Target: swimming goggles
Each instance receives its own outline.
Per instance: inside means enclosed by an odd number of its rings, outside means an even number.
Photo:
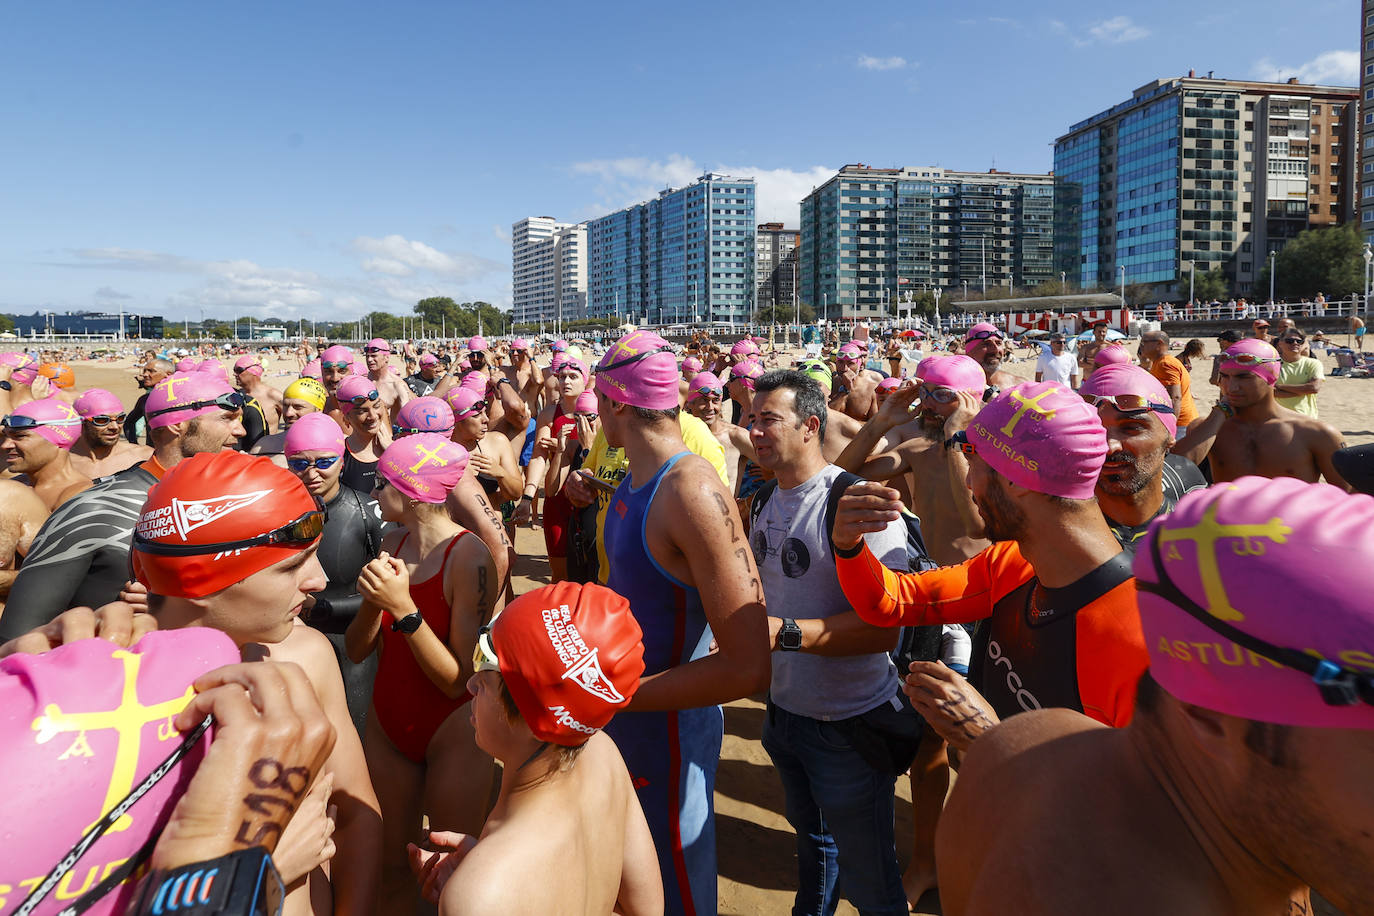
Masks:
[[[172,405],[153,411],[149,411],[144,415],[149,418],[173,412],[200,409],[206,407],[215,406],[227,411],[241,411],[245,403],[245,397],[240,392],[229,392],[212,399],[205,399],[182,404]]]
[[[455,419],[463,419],[478,412],[485,412],[489,405],[488,401],[484,399],[475,402],[462,410],[454,412]]]
[[[1003,339],[1003,335],[1000,331],[994,330],[982,330],[968,334],[965,339],[966,343],[971,341],[992,339],[994,338],[999,340]]]
[[[365,347],[363,351],[366,354],[372,354],[383,353],[390,354],[392,350],[375,347]]]
[[[661,353],[675,353],[671,346],[661,346],[634,355],[625,359],[609,363],[604,363],[597,366],[597,372],[604,372],[627,366],[654,355]]]
[[[1222,354],[1222,361],[1225,363],[1232,363],[1245,367],[1272,363],[1277,363],[1282,360],[1278,357],[1265,357],[1247,353],[1242,353],[1238,354]]]
[[[354,406],[362,406],[377,399],[379,393],[374,389],[369,391],[367,395],[358,395],[344,400]]]
[[[394,437],[399,438],[409,435],[424,433],[429,433],[448,434],[452,432],[452,426],[435,429],[424,429],[407,427],[403,427],[397,424],[393,424],[392,428]]]
[[[71,426],[78,425],[82,422],[79,417],[59,420],[44,420],[22,415],[11,415],[5,417],[0,423],[4,428],[14,430],[29,430],[41,426]]]
[[[171,556],[191,556],[213,554],[266,546],[307,547],[322,535],[327,515],[324,509],[320,507],[283,526],[258,536],[236,541],[201,544],[175,544],[152,541],[135,532],[133,538],[135,548],[147,554]],[[317,507],[322,506],[317,498]]]
[[[500,672],[500,665],[491,642],[490,634],[492,625],[488,624],[480,628],[474,645],[473,662],[473,672],[491,671]]]
[[[322,361],[320,365],[322,369],[351,369],[352,363],[347,361]]]
[[[126,418],[126,413],[121,413],[117,415],[98,415],[87,418],[87,420],[97,427],[105,427],[111,423],[122,424]]]
[[[1122,413],[1132,415],[1143,413],[1149,411],[1160,413],[1175,414],[1172,406],[1152,402],[1147,396],[1134,394],[1100,395],[1083,394],[1082,397],[1085,402],[1094,407],[1098,407],[1103,403],[1109,403]]]
[[[286,458],[286,464],[291,471],[301,473],[312,467],[321,471],[326,471],[331,468],[340,460],[340,456],[326,456],[315,459],[301,458]]]
[[[923,399],[928,398],[938,403],[949,403],[953,401],[957,398],[957,393],[954,389],[942,386],[936,386],[934,387],[921,384],[918,390],[919,391],[918,398]]]

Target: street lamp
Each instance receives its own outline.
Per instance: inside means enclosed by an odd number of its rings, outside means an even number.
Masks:
[[[1126,277],[1126,270],[1124,265],[1119,265],[1118,269],[1120,273],[1120,295],[1122,307],[1125,308],[1126,304],[1125,293],[1124,293]]]
[[[1374,271],[1374,252],[1370,243],[1366,242],[1364,246],[1363,257],[1365,265],[1365,286],[1364,305],[1366,314],[1370,311],[1369,306],[1369,302],[1371,282],[1371,272]]]
[[[1275,275],[1276,271],[1276,251],[1271,250],[1269,254],[1270,269],[1269,288],[1269,304],[1273,306],[1274,300]]]
[[[1190,262],[1190,290],[1188,302],[1190,306],[1194,299],[1195,277],[1196,262]]]
[[[934,316],[937,328],[938,330],[939,316],[939,302],[942,294],[942,290],[939,286],[933,288],[933,294],[935,302],[935,311]]]

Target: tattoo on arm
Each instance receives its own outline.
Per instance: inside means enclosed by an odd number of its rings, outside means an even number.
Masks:
[[[310,770],[305,767],[283,767],[279,761],[271,758],[258,758],[248,772],[249,781],[261,792],[252,792],[241,799],[245,808],[262,818],[247,818],[241,821],[234,841],[245,846],[261,845],[271,838],[279,838],[295,810],[297,804],[308,788],[311,776]]]
[[[493,528],[498,534],[503,545],[508,548],[512,546],[499,516],[484,497],[479,495],[474,500],[482,513],[488,520]]]
[[[488,607],[488,598],[487,594],[488,580],[488,571],[486,565],[478,566],[477,575],[477,600],[480,619],[485,620]]]

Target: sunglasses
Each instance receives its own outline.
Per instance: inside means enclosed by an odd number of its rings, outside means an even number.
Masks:
[[[27,430],[42,426],[70,426],[79,425],[81,421],[79,417],[74,419],[52,420],[42,420],[27,416],[19,415],[11,415],[4,418],[0,423],[5,429],[20,430]]]
[[[1098,407],[1103,403],[1109,403],[1122,413],[1130,415],[1136,415],[1151,411],[1159,413],[1175,414],[1172,406],[1151,402],[1147,396],[1131,394],[1105,395],[1096,395],[1082,394],[1083,400],[1091,406]]]
[[[301,473],[312,467],[321,471],[326,471],[331,468],[340,460],[340,456],[326,456],[315,459],[301,458],[288,458],[286,462],[289,469],[294,472]]]
[[[1281,342],[1293,345],[1297,345],[1302,344],[1306,339],[1302,337],[1285,337],[1281,338]]]
[[[150,418],[164,414],[178,411],[191,410],[214,406],[226,411],[241,411],[245,402],[243,395],[238,392],[230,392],[211,399],[205,399],[167,407],[145,413],[145,417]]]
[[[976,445],[969,440],[966,431],[960,431],[951,436],[949,442],[949,446],[952,450],[956,448],[965,455],[972,455],[976,454]]]
[[[994,339],[1003,340],[1003,335],[1000,331],[992,330],[982,330],[965,336],[965,342],[980,340]]]
[[[171,544],[152,541],[135,532],[133,542],[136,548],[145,553],[169,556],[191,556],[213,554],[264,546],[280,546],[307,547],[322,535],[327,515],[323,508],[317,508],[288,524],[256,537],[236,541],[207,544]],[[322,506],[317,498],[317,507]]]
[[[1242,354],[1231,355],[1223,354],[1223,361],[1236,364],[1242,366],[1252,366],[1279,362],[1280,360],[1274,357],[1263,357],[1248,353],[1240,353]]]
[[[99,415],[88,418],[88,422],[92,423],[94,426],[103,428],[111,423],[122,424],[126,418],[125,412],[117,415]]]
[[[388,349],[385,349],[373,347],[365,347],[363,352],[366,354],[370,354],[385,353],[389,354],[392,352]]]
[[[321,369],[347,369],[351,368],[352,363],[344,361],[321,361]]]
[[[488,401],[484,399],[476,402],[461,411],[455,411],[455,419],[462,419],[479,412],[485,412],[489,405]]]
[[[376,400],[378,396],[376,389],[369,391],[367,395],[359,395],[346,399],[346,401],[356,407],[363,406],[368,403]]]
[[[499,662],[492,645],[490,636],[491,624],[480,627],[474,647],[473,660],[473,672],[491,671],[500,672]]]
[[[928,398],[938,403],[949,403],[953,401],[957,398],[957,392],[953,389],[946,387],[933,387],[922,384],[919,389],[919,398],[924,400]]]

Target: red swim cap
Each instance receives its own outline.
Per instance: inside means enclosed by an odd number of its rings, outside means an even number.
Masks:
[[[525,594],[505,608],[491,625],[490,646],[499,661],[501,675],[527,725],[538,739],[569,747],[582,744],[631,701],[644,668],[642,634],[626,599],[603,585],[560,582]]]
[[[178,462],[149,492],[134,532],[132,558],[135,576],[156,595],[195,598],[215,593],[301,551],[318,540],[318,530],[310,537],[311,525],[303,524],[302,530],[286,534],[278,530],[322,509],[295,475],[264,457],[224,451],[199,454]],[[157,550],[226,544],[225,549],[202,553],[168,554]],[[273,532],[271,544],[242,544]]]

